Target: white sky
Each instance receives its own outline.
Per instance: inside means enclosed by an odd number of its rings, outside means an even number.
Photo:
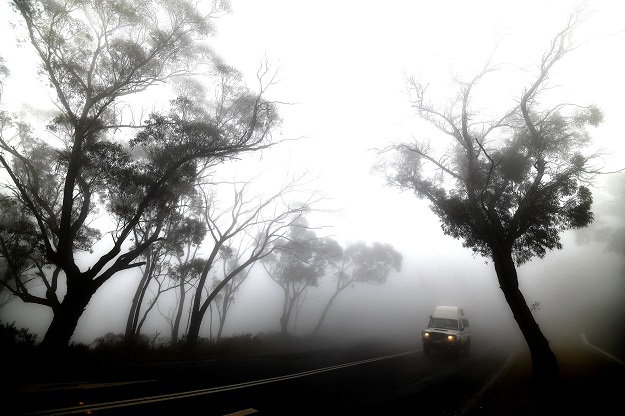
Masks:
[[[427,132],[414,116],[406,92],[405,77],[414,75],[430,82],[441,91],[449,90],[452,75],[471,77],[495,51],[493,62],[513,65],[497,74],[478,91],[483,102],[496,110],[507,109],[511,98],[519,93],[519,81],[520,67],[531,71],[555,32],[561,28],[578,2],[568,1],[436,1],[392,0],[384,2],[363,0],[315,1],[266,0],[231,0],[233,13],[219,19],[215,48],[228,62],[245,73],[252,85],[260,61],[266,56],[279,73],[279,83],[268,92],[272,99],[293,104],[281,106],[284,123],[279,136],[285,139],[304,138],[263,154],[263,165],[274,163],[294,171],[308,170],[324,178],[320,185],[331,199],[334,208],[343,210],[344,215],[338,218],[334,233],[343,240],[385,240],[397,238],[396,229],[407,230],[405,206],[410,200],[409,211],[417,210],[426,203],[399,195],[396,190],[383,188],[381,178],[369,173],[376,157],[368,149],[385,147],[389,142],[421,137]],[[610,167],[621,167],[623,147],[618,121],[623,113],[625,85],[621,80],[625,65],[621,58],[625,43],[625,3],[604,0],[583,3],[592,14],[575,34],[575,41],[584,44],[556,67],[552,83],[560,86],[545,100],[568,101],[583,105],[595,102],[606,113],[605,122],[594,135],[597,145],[621,152],[621,156],[608,161]],[[3,42],[0,52],[8,61],[11,74],[3,95],[4,101],[19,109],[19,103],[37,108],[49,108],[45,90],[32,81],[37,69],[31,64],[26,66],[28,46],[17,49],[14,42]],[[2,39],[11,39],[12,33],[5,19],[0,19]],[[2,3],[0,13],[7,16],[7,4]],[[448,98],[442,95],[440,102],[443,106]],[[399,238],[410,238],[409,231]]]
[[[264,54],[279,68],[280,82],[269,94],[277,100],[295,104],[281,108],[285,119],[282,131],[284,138],[306,136],[306,140],[291,144],[289,153],[293,168],[307,167],[326,176],[324,187],[346,210],[336,231],[346,239],[396,239],[398,229],[403,232],[402,238],[410,238],[410,222],[406,222],[405,199],[398,199],[397,191],[381,188],[381,178],[373,177],[369,171],[375,159],[369,149],[422,134],[407,99],[405,77],[414,75],[430,81],[444,91],[453,75],[471,77],[495,51],[493,62],[511,64],[517,67],[494,75],[492,83],[481,90],[485,102],[501,111],[507,109],[512,96],[520,94],[519,84],[510,85],[510,79],[517,82],[522,68],[532,70],[554,34],[563,26],[576,3],[569,1],[385,1],[344,1],[232,0],[233,13],[219,20],[216,48],[230,63],[252,75]],[[605,111],[606,122],[595,135],[599,146],[624,149],[618,122],[625,106],[621,101],[625,88],[621,78],[625,68],[621,52],[625,43],[625,3],[610,1],[591,1],[584,4],[593,13],[575,34],[575,41],[584,45],[564,60],[554,73],[553,83],[562,85],[545,99],[571,101],[583,105],[595,102]],[[444,105],[448,97],[441,97],[440,104]],[[411,210],[422,204],[414,201]]]
[[[423,290],[427,276],[436,274],[433,266],[423,266],[423,258],[460,257],[466,266],[446,264],[438,268],[477,276],[485,270],[460,243],[442,235],[437,219],[421,200],[382,186],[382,179],[369,173],[375,158],[369,149],[423,134],[407,100],[405,78],[414,75],[430,81],[444,91],[454,74],[472,76],[483,64],[498,45],[492,62],[511,64],[511,72],[502,72],[496,82],[483,89],[484,102],[497,108],[520,91],[506,81],[505,75],[514,73],[518,82],[519,68],[532,69],[553,36],[564,24],[578,2],[532,0],[526,1],[406,0],[373,1],[361,0],[232,0],[233,13],[219,20],[215,48],[230,64],[246,73],[251,84],[259,63],[266,56],[279,71],[280,82],[269,93],[272,99],[293,104],[281,108],[284,123],[280,133],[284,139],[305,138],[265,153],[264,162],[287,166],[294,171],[307,169],[323,176],[320,185],[332,199],[335,208],[344,210],[334,225],[333,233],[342,241],[359,240],[389,242],[409,258],[407,262],[408,273],[419,271],[419,278],[394,288],[410,298],[410,290]],[[593,133],[597,145],[617,152],[605,162],[611,168],[623,167],[625,151],[621,122],[625,109],[625,93],[623,52],[625,48],[625,1],[594,0],[583,3],[593,13],[575,34],[575,40],[584,44],[560,63],[553,75],[553,85],[562,85],[553,90],[549,99],[569,101],[584,105],[594,102],[605,112],[605,123]],[[15,47],[7,18],[1,17],[0,32],[3,38],[0,54],[7,59],[11,74],[3,95],[4,101],[18,108],[20,102],[37,107],[46,97],[33,82],[35,67],[19,65],[28,62]],[[0,7],[0,16],[9,16],[4,1]],[[98,316],[98,310],[89,308],[87,315]],[[248,302],[259,302],[259,297],[250,295]]]

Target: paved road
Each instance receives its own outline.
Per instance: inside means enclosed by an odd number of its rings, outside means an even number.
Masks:
[[[257,414],[262,415],[355,414],[397,414],[407,412],[427,412],[432,415],[452,414],[465,406],[503,365],[510,353],[504,348],[475,349],[470,356],[456,358],[440,353],[428,358],[418,349],[409,350],[394,348],[379,344],[347,348],[241,359],[132,365],[113,365],[83,369],[64,378],[60,376],[54,383],[36,383],[23,387],[11,397],[17,409],[15,414],[48,415],[54,414],[141,415],[200,414],[204,415]]]

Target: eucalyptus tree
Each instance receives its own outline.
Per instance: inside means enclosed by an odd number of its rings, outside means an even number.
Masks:
[[[236,294],[242,285],[248,278],[253,267],[253,263],[252,265],[243,270],[241,270],[228,280],[227,284],[222,287],[214,301],[218,319],[218,325],[216,339],[221,339],[227,316],[229,311],[235,300]],[[218,274],[216,274],[213,280],[213,290],[221,283],[222,279],[230,275],[233,271],[238,269],[242,261],[247,250],[239,247],[222,246],[221,261],[221,267]]]
[[[418,140],[394,145],[387,151],[394,151],[394,156],[386,166],[386,176],[390,185],[411,191],[430,202],[432,211],[440,218],[444,234],[463,240],[463,245],[493,261],[499,285],[530,350],[534,375],[539,380],[550,382],[558,377],[560,367],[547,339],[539,327],[519,287],[517,267],[536,256],[541,258],[550,250],[562,248],[560,233],[568,229],[585,227],[592,222],[590,180],[598,173],[597,154],[585,150],[591,139],[586,126],[596,126],[603,118],[598,108],[563,104],[541,108],[540,98],[549,88],[548,79],[554,68],[573,49],[569,42],[571,33],[581,20],[581,14],[573,14],[564,29],[557,33],[542,56],[530,81],[520,92],[519,99],[510,109],[493,119],[476,111],[472,104],[478,84],[497,68],[488,65],[469,81],[458,83],[458,97],[450,106],[442,108],[432,103],[425,84],[411,79],[412,104],[418,116],[437,129],[452,144],[446,152],[438,153],[432,143]]]
[[[126,325],[125,339],[127,343],[132,343],[138,339],[143,322],[162,294],[169,291],[179,289],[182,294],[178,309],[182,309],[186,291],[184,285],[190,276],[187,270],[181,271],[181,266],[193,258],[206,234],[206,230],[203,223],[194,218],[185,216],[188,207],[180,207],[173,212],[163,228],[161,238],[145,250],[141,256],[145,261],[145,265],[141,267],[141,277],[135,291]],[[149,229],[143,229],[139,226],[134,232],[136,242],[146,239],[138,234],[149,235],[153,231]],[[174,335],[177,331],[182,310],[173,321],[172,336],[172,343],[178,341]],[[154,297],[150,299],[145,309],[141,315],[142,307],[148,288],[154,293]],[[156,286],[156,292],[152,291],[151,286]]]
[[[328,257],[329,268],[333,270],[333,276],[335,283],[334,291],[327,303],[311,335],[313,337],[317,336],[325,319],[327,314],[338,295],[348,288],[360,283],[379,285],[384,284],[392,270],[401,271],[403,256],[389,244],[375,242],[371,245],[361,242],[349,243],[344,250],[336,243],[323,250]]]
[[[254,181],[232,184],[232,199],[227,202],[220,202],[214,187],[205,193],[203,216],[208,230],[208,240],[212,246],[208,254],[201,274],[198,279],[190,314],[190,320],[186,340],[187,347],[193,347],[198,344],[201,325],[207,311],[220,292],[235,279],[256,263],[284,245],[289,229],[307,212],[311,211],[322,198],[318,192],[309,190],[310,182],[305,174],[286,180],[275,192],[258,195],[250,195]],[[211,271],[215,271],[221,261],[229,261],[228,247],[238,246],[236,265],[226,268],[224,276],[219,276],[217,284],[211,285],[208,278]],[[210,291],[206,297],[203,293],[210,285]]]
[[[186,286],[199,278],[204,260],[199,255],[199,251],[202,243],[208,232],[202,220],[196,216],[186,217],[183,226],[179,229],[180,241],[183,243],[182,250],[177,251],[175,257],[176,261],[169,268],[169,276],[174,280],[177,292],[177,301],[174,309],[175,313],[172,322],[172,329],[171,342],[176,344],[180,331],[180,327],[183,313],[185,309],[185,302],[188,291],[192,290],[194,286]]]
[[[1,299],[0,306],[4,306],[16,298],[25,297],[36,303],[38,298],[29,294],[32,290],[43,285],[47,271],[50,265],[46,262],[40,246],[39,236],[36,225],[15,200],[0,194],[0,293]]]
[[[52,271],[45,276],[47,290],[44,295],[16,291],[25,302],[36,302],[52,308],[53,318],[40,346],[46,348],[62,348],[67,345],[84,310],[97,290],[117,273],[144,264],[139,258],[146,249],[161,237],[162,225],[182,194],[192,187],[199,172],[207,165],[215,165],[242,153],[266,148],[272,143],[271,132],[280,121],[275,104],[264,99],[269,71],[259,71],[259,90],[251,91],[215,56],[206,41],[214,31],[213,19],[223,12],[221,2],[98,0],[13,0],[13,6],[25,30],[25,39],[37,58],[41,75],[49,86],[58,114],[43,132],[27,132],[17,122],[3,128],[0,139],[0,164],[6,173],[4,194],[18,204],[38,233],[40,254]],[[152,86],[165,83],[177,77],[193,75],[213,79],[221,100],[213,106],[199,106],[189,99],[176,99],[170,112],[153,114],[143,123],[125,122],[141,92],[149,93]],[[153,222],[152,233],[140,241],[132,241],[133,230],[145,220]],[[128,125],[142,129],[130,142]],[[215,118],[215,107],[229,117]],[[66,293],[61,297],[58,287],[62,280]],[[156,96],[144,95],[143,99],[154,100]],[[223,79],[229,79],[228,88],[224,88]],[[97,253],[88,253],[97,246]]]
[[[317,286],[321,277],[326,273],[327,260],[324,249],[325,240],[317,236],[314,230],[310,229],[306,220],[302,218],[290,226],[287,241],[277,248],[269,255],[262,259],[262,263],[269,277],[280,286],[284,294],[282,312],[280,319],[281,334],[287,335],[289,323],[298,302],[308,288]]]

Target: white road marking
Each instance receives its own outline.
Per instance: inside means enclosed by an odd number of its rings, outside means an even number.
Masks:
[[[416,350],[354,362],[332,366],[281,376],[223,386],[188,391],[140,398],[86,405],[76,406],[28,413],[27,415],[33,416],[38,415],[47,415],[52,416],[72,414],[124,407],[192,397],[234,390],[277,382],[287,380],[299,378],[358,365],[399,357],[416,353]]]
[[[582,344],[583,343],[585,347],[592,349],[591,350],[596,352],[610,359],[623,366],[625,366],[625,362],[617,358],[597,347],[591,344],[587,339],[586,335],[583,333],[581,333]]]
[[[225,415],[223,416],[244,416],[255,413],[258,411],[252,408],[248,408],[250,409],[246,409],[236,412]]]

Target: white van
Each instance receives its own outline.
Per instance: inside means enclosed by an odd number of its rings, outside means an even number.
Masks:
[[[455,306],[437,306],[433,315],[430,316],[428,327],[422,333],[423,350],[425,355],[429,355],[432,349],[450,351],[457,355],[462,351],[466,354],[470,353],[471,338],[469,322],[464,312],[463,308]]]

